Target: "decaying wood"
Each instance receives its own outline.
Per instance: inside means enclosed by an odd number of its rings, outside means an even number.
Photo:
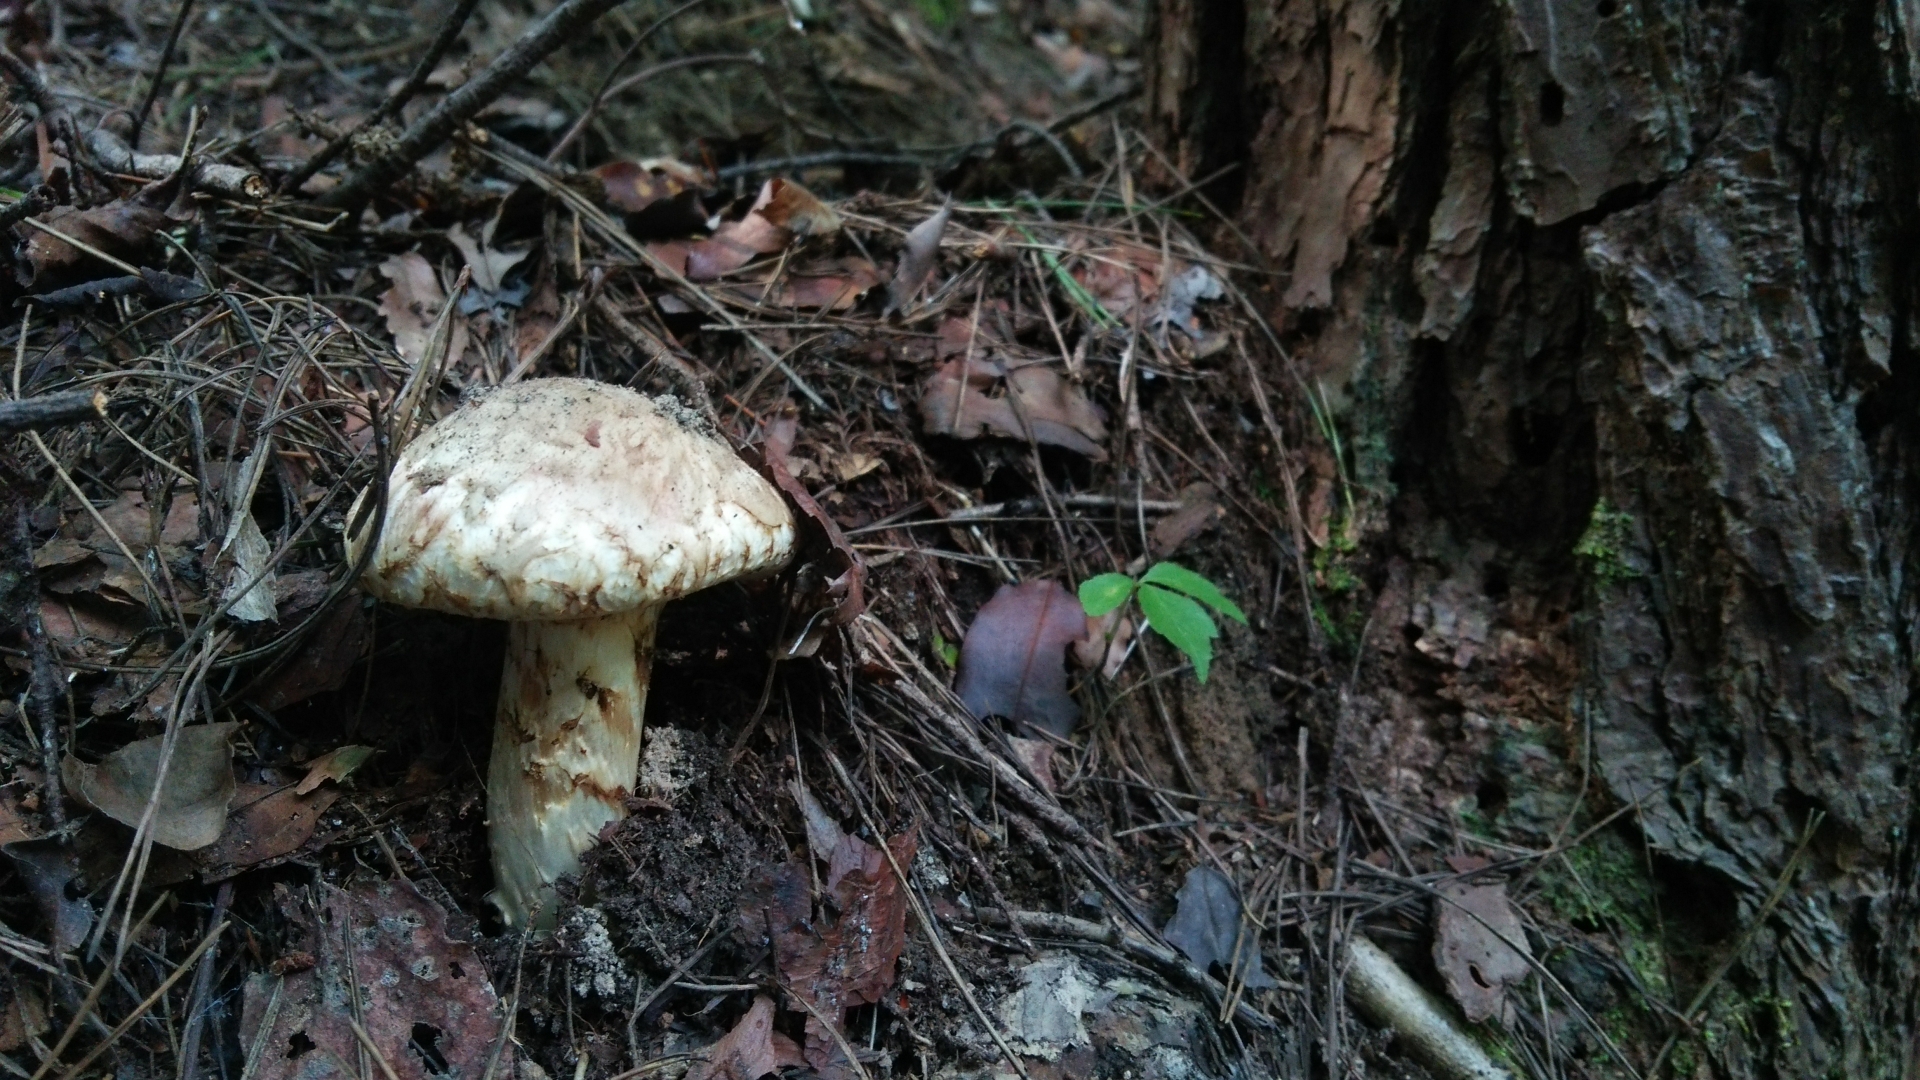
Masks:
[[[136,153],[108,129],[97,128],[87,134],[86,143],[99,165],[107,170],[154,180],[167,180],[180,171],[182,163],[181,155]],[[237,199],[256,201],[265,199],[271,192],[270,184],[259,173],[237,166],[195,158],[190,184],[193,189]]]
[[[1586,765],[1614,804],[1632,806],[1644,842],[1686,881],[1725,891],[1709,905],[1752,918],[1783,872],[1805,821],[1822,813],[1833,847],[1802,874],[1798,896],[1749,935],[1700,1043],[1720,1074],[1897,1076],[1912,1068],[1911,1003],[1920,984],[1911,824],[1917,776],[1905,765],[1916,737],[1910,615],[1920,598],[1913,566],[1920,417],[1913,406],[1910,313],[1920,182],[1907,162],[1920,135],[1920,12],[1575,1],[1419,7],[1374,0],[1257,0],[1231,5],[1162,0],[1147,72],[1150,124],[1186,177],[1238,160],[1245,189],[1235,221],[1286,284],[1266,311],[1350,446],[1373,443],[1350,467],[1393,481],[1401,501],[1359,515],[1402,563],[1401,602],[1376,609],[1373,642],[1410,632],[1421,579],[1483,587],[1486,568],[1576,602],[1568,637]],[[1755,1000],[1773,1000],[1793,1035],[1774,1038],[1744,1018]],[[1343,731],[1347,768],[1388,769]],[[1261,33],[1219,34],[1234,11]],[[1445,534],[1454,553],[1435,556],[1428,539]]]
[[[105,418],[109,399],[104,392],[97,390],[80,390],[0,402],[0,435],[71,425]]]

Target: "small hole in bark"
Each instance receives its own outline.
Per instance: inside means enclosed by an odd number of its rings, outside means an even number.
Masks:
[[[464,971],[463,966],[456,962],[452,962],[448,967],[453,978],[464,978]]]
[[[316,1048],[316,1043],[302,1031],[293,1034],[288,1041],[288,1050],[286,1056],[287,1060],[296,1060]]]
[[[1614,15],[1618,12],[1618,4],[1613,0],[1600,0],[1596,7],[1596,13],[1601,18],[1608,18]]]
[[[1564,121],[1566,98],[1565,90],[1555,82],[1543,83],[1540,90],[1540,113],[1542,122],[1548,125],[1556,125]]]
[[[448,1072],[448,1062],[436,1046],[442,1032],[434,1026],[423,1023],[414,1023],[409,1046],[421,1059],[428,1072],[436,1075]]]

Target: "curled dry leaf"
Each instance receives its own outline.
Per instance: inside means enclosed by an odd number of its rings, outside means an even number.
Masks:
[[[800,509],[800,535],[798,550],[803,561],[818,564],[823,584],[820,597],[808,598],[815,608],[832,607],[830,622],[835,625],[847,625],[865,609],[865,563],[847,540],[839,526],[812,497],[802,482],[794,476],[789,459],[798,435],[798,422],[789,415],[770,419],[761,445],[743,450],[743,457],[759,469]],[[790,649],[792,655],[804,655]]]
[[[660,202],[673,199],[703,186],[703,182],[693,175],[627,161],[612,161],[590,170],[589,174],[600,181],[607,201],[620,210],[632,214],[643,212]]]
[[[1052,764],[1056,748],[1054,743],[1048,741],[1009,736],[1008,742],[1017,757],[1038,785],[1050,793],[1056,790]]]
[[[1082,389],[1043,363],[1032,363],[1009,369],[987,358],[958,356],[941,365],[925,383],[920,400],[923,432],[966,439],[988,434],[1064,447],[1101,462],[1107,457],[1100,443],[1107,437],[1104,411],[1087,397]],[[1003,381],[1005,392],[995,397],[989,391]]]
[[[1507,894],[1505,883],[1477,884],[1462,879],[1437,886],[1433,959],[1449,991],[1470,1020],[1485,1021],[1501,1013],[1507,986],[1525,980],[1531,969],[1526,949],[1526,932]],[[1487,860],[1473,856],[1450,856],[1447,863],[1457,872],[1465,874],[1486,867]]]
[[[426,354],[435,319],[448,300],[430,263],[418,253],[408,252],[390,258],[381,264],[380,271],[393,285],[381,295],[379,309],[394,340],[396,351],[411,364],[418,364]],[[462,320],[454,320],[448,354],[455,358],[464,354],[468,330]]]
[[[360,1043],[350,1023],[356,1017],[395,1080],[442,1080],[483,1077],[502,1022],[499,1001],[474,947],[446,936],[446,912],[402,880],[360,884],[349,892],[321,882],[313,894],[280,893],[280,906],[294,934],[287,952],[303,954],[277,974],[254,973],[245,984],[240,1046],[267,1046],[249,1080],[359,1080]],[[516,1075],[510,1059],[499,1064],[499,1076]]]
[[[751,1007],[728,1034],[707,1048],[702,1060],[687,1071],[687,1080],[755,1080],[784,1068],[802,1068],[808,1065],[797,1044],[774,1029],[775,1007],[770,997],[756,996]]]
[[[141,264],[149,256],[155,235],[172,224],[164,210],[136,199],[122,199],[84,210],[59,206],[39,218],[49,227],[126,263]],[[20,230],[28,234],[19,284],[43,291],[96,277],[112,267],[49,232],[23,225]]]
[[[841,1077],[852,1074],[828,1023],[838,1029],[848,1008],[880,1002],[893,983],[905,941],[907,907],[900,880],[880,850],[842,832],[832,852],[824,885],[829,903],[816,915],[810,892],[809,867],[791,861],[762,871],[749,886],[738,911],[738,931],[752,944],[771,947],[778,972],[790,993],[808,1003],[804,1059],[824,1076]],[[912,864],[918,838],[911,832],[886,841],[894,860],[903,868]]]
[[[231,740],[241,725],[227,722],[180,728],[163,778],[161,772],[166,735],[157,736],[128,744],[93,766],[69,755],[61,770],[70,787],[91,807],[130,827],[138,827],[157,782],[160,791],[149,829],[155,842],[177,850],[192,851],[212,845],[221,835],[236,788],[232,767]]]
[[[800,231],[778,223],[769,216],[769,212],[792,212],[799,223],[810,226],[818,224],[801,209],[787,204],[776,209],[776,181],[767,181],[753,206],[742,219],[721,224],[710,237],[692,244],[687,250],[684,275],[691,281],[712,280],[740,268],[756,257],[783,251]],[[800,189],[801,193],[817,204],[818,200]]]
[[[839,214],[799,184],[789,180],[775,178],[767,182],[756,205],[758,212],[774,225],[787,229],[796,237],[822,237],[838,232],[844,221]]]
[[[216,573],[224,572],[225,580],[219,598],[230,617],[243,622],[263,622],[277,619],[278,613],[273,591],[274,575],[268,570],[273,546],[263,534],[250,510],[242,508],[237,519],[237,529],[233,541],[217,561]]]
[[[1213,867],[1202,865],[1191,869],[1176,897],[1176,913],[1164,929],[1164,936],[1203,971],[1217,965],[1223,978],[1235,967],[1236,945],[1238,941],[1238,976],[1249,989],[1271,989],[1279,984],[1263,970],[1256,929],[1249,925],[1243,928],[1241,903],[1233,883]]]
[[[888,313],[908,310],[920,291],[924,288],[937,266],[940,244],[951,217],[951,203],[943,203],[940,210],[914,227],[906,236],[902,252],[889,288]]]
[[[1065,656],[1067,648],[1086,634],[1087,624],[1080,601],[1057,581],[1047,580],[1002,586],[977,614],[962,640],[955,691],[976,718],[998,715],[1056,736],[1066,736],[1078,721],[1081,712],[1068,692]]]
[[[796,777],[789,781],[789,788],[802,812],[810,851],[815,859],[828,861],[844,835],[837,822],[800,778]]]
[[[328,780],[339,782],[354,772],[377,752],[375,747],[361,745],[344,745],[326,753],[308,763],[308,773],[294,788],[297,795],[306,795]]]
[[[504,283],[506,275],[528,257],[532,250],[530,246],[504,250],[495,249],[491,243],[491,238],[485,235],[479,240],[471,237],[460,225],[456,224],[447,230],[448,239],[461,253],[472,274],[472,284],[483,296],[487,303],[498,302],[516,305],[525,295],[524,288],[515,296],[508,296]]]
[[[1127,655],[1135,630],[1133,621],[1124,614],[1125,608],[1121,606],[1101,616],[1087,616],[1086,621],[1086,635],[1072,644],[1075,661],[1087,671],[1099,670],[1104,678],[1111,679],[1117,675]]]

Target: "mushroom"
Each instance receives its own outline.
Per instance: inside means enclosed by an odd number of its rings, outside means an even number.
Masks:
[[[363,579],[369,593],[399,605],[510,622],[489,773],[489,834],[496,884],[493,900],[509,925],[524,926],[538,904],[550,926],[552,883],[580,869],[579,859],[606,823],[620,818],[637,775],[649,671],[659,613],[667,601],[726,581],[776,569],[790,558],[795,534],[792,516],[778,491],[742,461],[699,417],[670,398],[654,400],[624,388],[580,379],[552,378],[511,385],[465,404],[402,450],[390,474],[385,521]],[[357,561],[366,537],[349,536],[348,557]]]

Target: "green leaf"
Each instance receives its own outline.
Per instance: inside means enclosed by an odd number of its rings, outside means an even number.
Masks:
[[[1211,639],[1218,636],[1217,628],[1204,609],[1192,599],[1156,586],[1143,584],[1139,589],[1138,602],[1152,629],[1158,632],[1190,659],[1200,682],[1206,682],[1212,655]]]
[[[950,668],[958,667],[959,649],[954,643],[948,641],[936,630],[933,635],[934,650],[941,660]]]
[[[1246,625],[1247,619],[1242,609],[1224,596],[1214,584],[1200,575],[1171,562],[1161,562],[1154,565],[1142,578],[1143,582],[1157,584],[1187,595],[1211,607],[1218,612]]]
[[[1107,614],[1125,602],[1135,587],[1135,581],[1123,573],[1106,573],[1088,579],[1079,586],[1078,594],[1085,613],[1092,618]]]
[[[1239,606],[1224,596],[1214,584],[1199,574],[1171,562],[1159,562],[1147,571],[1141,579],[1144,583],[1153,583],[1186,595],[1243,624],[1248,620]]]

